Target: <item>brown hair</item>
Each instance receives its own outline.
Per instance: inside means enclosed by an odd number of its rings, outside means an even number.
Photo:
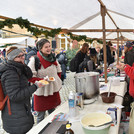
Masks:
[[[13,46],[9,48],[6,52],[7,55],[12,51],[15,49],[17,49],[17,47]]]
[[[93,64],[97,64],[97,56],[95,55],[90,55],[90,59],[95,63]]]
[[[80,52],[87,53],[88,48],[87,50],[88,46],[89,47],[88,43],[85,43],[81,46],[83,47],[79,50],[82,51]]]
[[[113,45],[110,40],[107,44],[108,46],[112,46]]]

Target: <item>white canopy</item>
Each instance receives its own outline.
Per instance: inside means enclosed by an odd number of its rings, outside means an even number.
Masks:
[[[4,45],[5,44],[15,44],[19,46],[20,46],[20,45],[25,46],[25,47],[29,45],[30,46],[34,46],[35,44],[35,40],[33,38],[27,37],[20,37],[16,38],[0,38],[0,46]],[[21,44],[19,45],[17,44]]]
[[[25,19],[27,19],[32,23],[52,28],[59,28],[59,27],[63,28],[72,29],[102,29],[102,18],[100,12],[100,3],[96,0],[5,0],[1,1],[0,6],[1,11],[0,15],[13,18],[21,17]],[[120,29],[134,29],[134,0],[102,0],[102,1],[108,10],[108,12],[112,17],[116,24]],[[96,32],[86,33],[82,32],[84,33],[74,33],[77,34],[86,35],[92,38],[102,38],[102,32]],[[108,16],[106,14],[106,29],[116,29],[116,27]],[[131,40],[133,40],[134,38],[134,33],[132,32],[130,33],[122,32],[122,36]],[[108,38],[112,39],[117,38],[117,33],[115,32],[111,33],[107,32],[106,34]]]

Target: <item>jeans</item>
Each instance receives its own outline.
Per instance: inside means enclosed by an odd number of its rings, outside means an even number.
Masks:
[[[32,98],[32,104],[31,107],[33,113],[34,111],[34,95]]]
[[[36,112],[38,113],[37,118],[37,124],[43,120],[45,115],[46,111],[41,111],[43,112]],[[49,110],[48,111],[49,115],[50,114],[56,109],[54,108]]]

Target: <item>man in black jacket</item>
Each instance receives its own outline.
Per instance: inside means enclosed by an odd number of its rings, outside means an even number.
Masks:
[[[133,43],[129,41],[128,40],[125,44],[124,49],[125,56],[124,61],[125,64],[130,64],[128,65],[132,66],[134,62],[134,52]]]

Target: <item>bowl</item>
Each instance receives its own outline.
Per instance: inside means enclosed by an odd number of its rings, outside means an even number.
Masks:
[[[95,113],[90,113],[84,116],[80,119],[80,122],[85,134],[108,134],[109,129],[111,125],[112,124],[105,125],[98,127],[93,127],[95,126],[101,125],[108,122],[112,121],[112,119],[110,115],[104,113],[94,112]],[[95,125],[92,127],[89,125]]]
[[[117,94],[113,92],[110,92],[109,98],[108,96],[108,92],[104,92],[100,94],[103,102],[106,103],[113,103],[115,101],[115,97]]]

